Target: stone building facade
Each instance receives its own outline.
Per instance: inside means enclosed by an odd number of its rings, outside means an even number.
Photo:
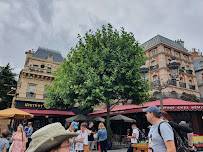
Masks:
[[[147,55],[148,59],[146,62],[146,66],[150,67],[150,71],[149,80],[152,82],[153,86],[157,86],[157,80],[160,79],[163,84],[169,84],[168,87],[162,90],[164,96],[165,95],[174,98],[176,98],[182,94],[184,92],[191,94],[195,94],[198,97],[200,97],[200,93],[198,89],[197,82],[194,70],[194,67],[191,58],[192,54],[185,48],[184,47],[184,41],[180,40],[176,41],[173,41],[160,35],[157,35],[151,39],[141,45],[144,49],[146,52],[146,57]],[[167,66],[171,60],[171,57],[176,57],[176,60],[181,63],[180,68],[179,75],[177,79],[179,81],[175,81],[171,78],[170,74],[170,71]],[[155,97],[159,98],[159,93],[157,90],[153,89],[151,93],[154,94]]]
[[[196,75],[197,83],[200,93],[201,97],[201,101],[203,102],[203,57],[201,58],[200,58],[196,60],[193,61],[194,69]]]

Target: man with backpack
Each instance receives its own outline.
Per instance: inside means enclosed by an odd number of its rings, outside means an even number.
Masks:
[[[133,152],[133,148],[130,146],[133,144],[137,144],[138,143],[139,135],[139,130],[135,124],[133,124],[132,127],[132,136],[126,136],[131,139],[131,144],[130,144],[128,149],[127,152]]]
[[[149,123],[150,122],[152,125],[152,127],[151,127],[148,135],[149,139],[148,145],[149,149],[149,152],[175,152],[176,150],[175,144],[174,141],[174,135],[173,131],[171,127],[168,123],[161,123],[166,121],[162,120],[160,115],[161,113],[160,109],[156,106],[151,106],[146,109],[143,109],[144,112],[146,112],[146,117]],[[160,123],[160,129],[161,137],[158,132],[158,127]]]

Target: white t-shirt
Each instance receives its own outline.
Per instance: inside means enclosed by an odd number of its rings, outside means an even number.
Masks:
[[[77,133],[81,133],[76,137],[76,139],[80,139],[84,138],[83,143],[81,142],[76,142],[75,146],[75,150],[83,150],[83,144],[88,145],[88,133],[86,129],[84,133],[81,132],[83,131],[78,130]]]
[[[137,143],[137,139],[139,138],[139,132],[137,128],[135,128],[134,130],[133,128],[132,137],[135,132],[136,134],[136,138],[131,138],[131,143]]]

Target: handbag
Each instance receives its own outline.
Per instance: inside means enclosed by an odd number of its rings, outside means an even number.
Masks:
[[[12,152],[13,144],[14,146],[14,141],[13,141],[9,149],[9,152]]]
[[[87,145],[83,144],[83,148],[84,152],[89,152],[89,145]]]

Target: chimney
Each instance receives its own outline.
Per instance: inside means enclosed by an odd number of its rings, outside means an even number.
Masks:
[[[177,43],[181,44],[184,48],[184,40],[183,42],[180,38],[180,40],[177,40]]]

